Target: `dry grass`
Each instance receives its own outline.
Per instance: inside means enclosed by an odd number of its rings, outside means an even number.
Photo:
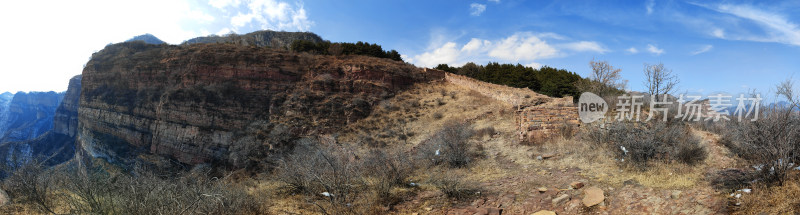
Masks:
[[[773,186],[769,187],[762,185],[754,186],[752,194],[743,194],[741,200],[741,207],[735,208],[740,210],[732,212],[735,214],[796,214],[800,213],[800,182],[797,181],[797,175],[795,179],[786,181],[783,186]]]

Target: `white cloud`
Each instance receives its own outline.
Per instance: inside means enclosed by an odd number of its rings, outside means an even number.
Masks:
[[[733,35],[724,35],[722,31],[718,33],[716,31],[712,33],[716,37],[736,40],[743,40],[763,42],[774,42],[787,44],[791,45],[800,46],[800,27],[796,24],[788,20],[784,15],[756,8],[750,5],[743,5],[723,4],[710,6],[710,5],[695,4],[718,12],[732,15],[740,19],[747,20],[760,26],[764,33],[760,35],[760,33]]]
[[[231,23],[234,27],[234,29],[245,26],[249,24],[254,23],[262,29],[300,31],[308,31],[314,23],[308,19],[306,12],[302,4],[289,5],[289,3],[273,0],[252,0],[246,5],[250,12],[245,14],[239,13],[231,19]]]
[[[491,42],[487,40],[481,40],[476,38],[472,38],[467,44],[462,47],[461,51],[470,52],[478,51],[485,48],[489,47],[491,44]]]
[[[499,3],[502,1],[498,0],[488,0],[491,2],[495,3]]]
[[[664,53],[664,50],[657,47],[651,44],[648,44],[647,47],[647,51],[656,55],[660,55]]]
[[[599,44],[597,42],[589,41],[581,41],[577,42],[569,43],[563,45],[563,47],[574,51],[582,52],[586,51],[597,52],[602,54],[606,52],[608,52],[608,50],[604,48]]]
[[[486,5],[477,3],[474,3],[470,4],[470,15],[475,16],[480,16],[486,9]]]
[[[413,58],[415,62],[424,66],[433,67],[439,64],[446,63],[444,64],[463,64],[463,62],[457,63],[457,61],[462,54],[458,48],[456,43],[452,42],[448,42],[441,47],[429,52],[418,55]]]
[[[648,0],[646,3],[646,11],[648,15],[652,14],[655,4],[655,1],[653,0]]]
[[[531,33],[517,33],[499,42],[488,53],[489,56],[495,58],[514,62],[535,60],[537,59],[553,57],[557,55],[559,51]]]
[[[241,3],[241,1],[239,0],[209,0],[209,5],[210,5],[216,8],[224,10],[227,7],[238,7]]]
[[[596,42],[588,41],[582,41],[551,44],[543,38],[547,37],[551,38],[557,34],[547,33],[537,34],[530,32],[518,32],[510,36],[496,40],[488,40],[477,38],[471,38],[464,46],[451,41],[445,42],[439,42],[440,36],[432,35],[432,41],[440,45],[431,47],[428,51],[410,58],[404,58],[409,60],[415,64],[420,66],[433,67],[439,64],[448,64],[452,66],[459,66],[469,62],[475,62],[480,64],[492,61],[497,61],[511,63],[519,63],[537,68],[541,66],[539,60],[566,56],[558,49],[563,49],[575,52],[598,52],[602,53],[608,51]]]
[[[694,51],[689,54],[693,55],[696,55],[710,51],[713,47],[712,45],[705,45],[699,48],[699,49]]]
[[[629,49],[626,49],[627,52],[631,54],[635,54],[639,52],[639,50],[634,47],[630,47]]]

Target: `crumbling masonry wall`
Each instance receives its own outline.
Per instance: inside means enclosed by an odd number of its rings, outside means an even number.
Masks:
[[[540,94],[526,88],[515,88],[502,85],[493,84],[484,82],[464,76],[449,73],[445,73],[445,79],[446,81],[472,90],[480,93],[486,96],[503,102],[511,105],[515,107],[539,104],[548,102],[552,99],[545,95]]]
[[[426,69],[425,72],[438,77],[442,73],[445,81],[477,92],[488,97],[495,99],[510,105],[516,109],[515,115],[519,140],[523,142],[538,142],[557,135],[566,127],[576,127],[580,126],[578,115],[578,109],[574,105],[572,97],[556,98],[552,98],[535,92],[526,88],[516,88],[483,82],[475,79],[438,70],[432,69]]]
[[[580,126],[578,112],[578,108],[570,106],[555,107],[534,106],[518,109],[516,115],[519,139],[523,142],[537,143],[560,134],[563,129],[571,127],[573,128]]]

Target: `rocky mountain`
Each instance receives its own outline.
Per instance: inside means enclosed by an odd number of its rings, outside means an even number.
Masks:
[[[324,40],[321,37],[313,33],[307,32],[282,32],[265,30],[263,31],[257,31],[242,35],[232,34],[224,36],[218,36],[214,35],[205,37],[200,37],[188,40],[183,43],[183,45],[202,43],[231,43],[246,46],[268,47],[279,48],[284,48],[288,49],[291,43],[295,40],[304,40],[314,42],[320,42]]]
[[[7,111],[4,121],[0,122],[2,130],[0,130],[0,142],[23,141],[33,139],[45,133],[53,128],[53,116],[64,95],[63,93],[58,93],[52,92],[28,92],[30,93],[20,92],[16,93],[8,104]]]
[[[78,117],[77,144],[82,152],[116,163],[127,164],[135,160],[131,158],[155,155],[185,164],[213,163],[240,166],[248,165],[252,159],[267,158],[269,154],[285,150],[292,137],[323,133],[335,133],[339,128],[367,116],[378,102],[416,83],[428,80],[423,71],[409,64],[392,60],[361,56],[324,56],[228,43],[192,44],[194,40],[180,46],[137,43],[124,43],[111,45],[93,55],[83,71]],[[239,38],[259,38],[257,44],[284,44],[285,40],[257,35],[284,35],[288,33],[263,31],[249,34]],[[300,33],[317,39],[317,35]]]
[[[0,94],[0,138],[2,138],[2,135],[7,128],[8,124],[6,123],[9,119],[10,109],[9,110],[10,104],[14,96],[15,95],[9,92],[5,92],[5,93]]]
[[[161,44],[165,44],[165,42],[159,39],[153,35],[151,34],[145,34],[137,36],[125,41],[126,42],[138,41],[142,41],[148,44],[157,44],[155,45]]]
[[[28,106],[36,106],[43,107],[44,111],[40,110],[42,116],[33,120],[32,123],[22,123],[37,125],[32,128],[26,130],[34,130],[37,132],[29,134],[42,133],[29,139],[15,139],[8,141],[4,141],[0,146],[0,158],[3,162],[2,165],[13,167],[22,165],[34,159],[41,159],[45,161],[47,165],[55,165],[66,161],[74,157],[75,151],[75,137],[78,121],[77,116],[77,112],[80,95],[81,76],[79,75],[74,77],[70,80],[68,90],[64,93],[58,93],[59,99],[59,103],[56,108],[52,105],[53,99],[51,93],[45,93],[46,96],[39,95],[39,93],[32,93],[41,97],[45,97],[42,101],[35,105],[28,104]],[[22,121],[32,119],[31,117],[10,117]],[[31,110],[26,110],[19,113],[24,113],[31,112]],[[40,125],[49,122],[49,126]],[[21,131],[27,129],[10,129]],[[50,110],[55,111],[50,114]],[[17,112],[13,112],[12,116]]]

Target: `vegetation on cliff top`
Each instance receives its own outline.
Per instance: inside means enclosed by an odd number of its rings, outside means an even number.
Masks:
[[[475,64],[470,62],[461,67],[451,67],[446,64],[439,64],[436,69],[467,76],[482,81],[497,84],[520,88],[528,88],[536,92],[555,97],[573,96],[575,99],[579,96],[581,92],[577,87],[577,83],[583,79],[579,74],[562,69],[558,69],[546,66],[538,69],[518,64],[500,64],[496,62],[491,62],[484,66]]]
[[[403,61],[400,54],[396,50],[384,51],[380,45],[376,44],[371,44],[366,42],[348,43],[342,42],[332,43],[328,41],[321,41],[317,42],[304,40],[294,40],[290,46],[291,50],[299,52],[308,52],[316,54],[333,55],[360,55],[391,59],[397,61]]]

